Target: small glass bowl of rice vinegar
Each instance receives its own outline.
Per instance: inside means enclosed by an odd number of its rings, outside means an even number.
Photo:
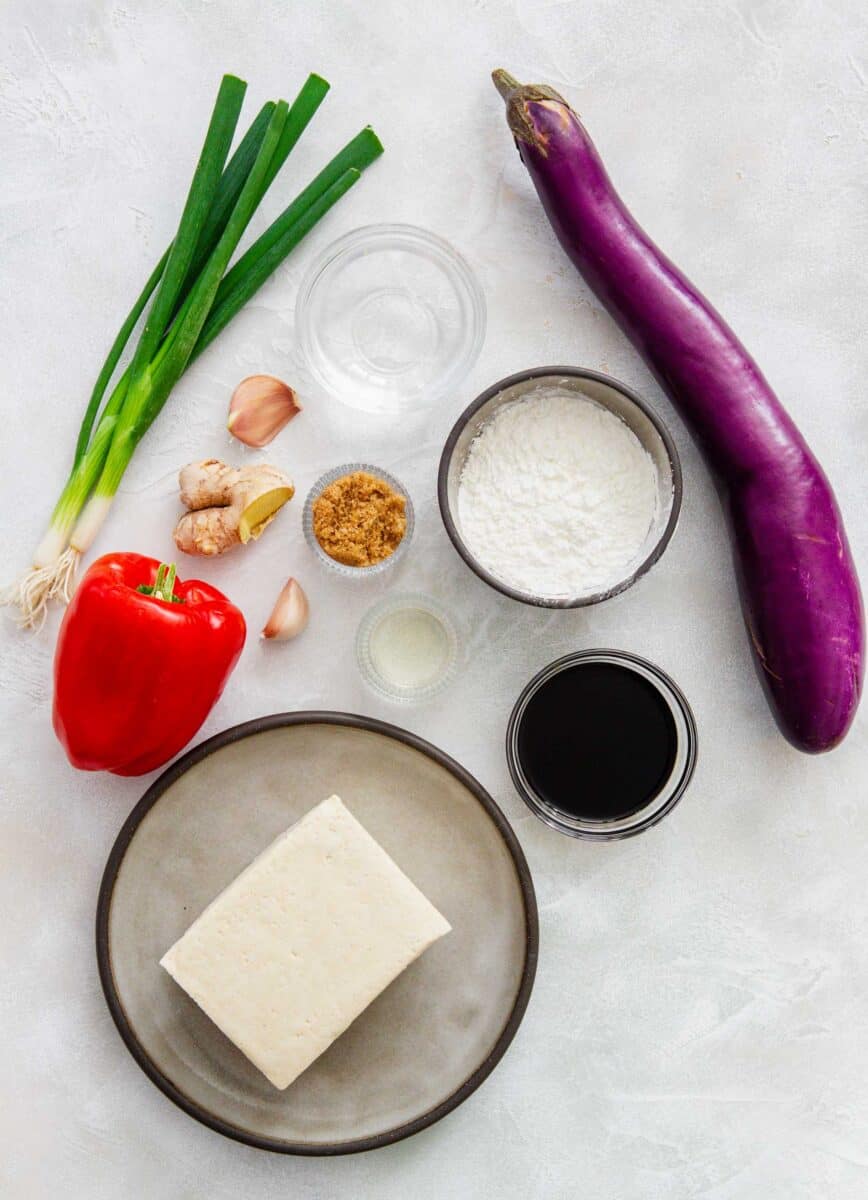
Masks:
[[[392,701],[408,703],[427,701],[443,690],[453,678],[458,666],[459,644],[455,622],[445,608],[431,597],[418,593],[395,593],[386,597],[370,609],[359,625],[356,640],[356,657],[363,679],[375,692]]]

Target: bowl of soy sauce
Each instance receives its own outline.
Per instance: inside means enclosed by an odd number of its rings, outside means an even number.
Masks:
[[[572,653],[550,664],[537,674],[522,691],[510,717],[506,742],[508,764],[513,782],[530,810],[549,826],[571,836],[591,840],[614,840],[636,835],[660,821],[681,800],[693,774],[698,751],[695,719],[686,698],[671,678],[655,664],[625,651],[602,649]]]

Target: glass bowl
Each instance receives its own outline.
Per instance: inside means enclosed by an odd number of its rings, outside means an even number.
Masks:
[[[682,474],[677,448],[664,422],[645,400],[621,382],[599,372],[567,366],[550,366],[521,371],[494,384],[472,402],[453,426],[442,451],[438,476],[438,503],[447,533],[464,562],[491,587],[527,605],[554,608],[572,608],[595,604],[625,591],[651,568],[662,555],[675,530],[681,508]],[[583,399],[590,400],[616,415],[630,428],[654,462],[658,480],[658,511],[635,561],[627,566],[623,577],[612,586],[575,595],[550,595],[521,591],[490,572],[463,540],[458,512],[458,494],[461,477],[471,445],[485,424],[502,405],[510,404],[548,388],[571,391]]]
[[[296,306],[296,330],[301,350],[313,377],[326,392],[353,407],[371,412],[408,413],[454,391],[476,360],[484,340],[486,315],[484,295],[468,263],[443,238],[411,225],[387,224],[360,227],[329,245],[312,264],[299,289]]]
[[[618,840],[638,834],[654,825],[675,807],[688,787],[694,771],[697,757],[697,733],[695,721],[690,705],[679,687],[661,668],[637,655],[619,650],[599,649],[569,654],[548,665],[529,682],[520,695],[510,716],[506,738],[506,756],[511,777],[518,793],[532,812],[549,827],[572,837],[589,840]],[[652,684],[666,704],[672,717],[676,736],[675,758],[668,777],[653,797],[637,811],[609,820],[596,820],[570,813],[549,803],[539,795],[529,781],[522,765],[518,749],[520,726],[527,706],[537,691],[555,675],[579,663],[609,663],[633,670]]]
[[[393,593],[374,605],[363,618],[358,628],[355,645],[357,662],[363,679],[376,692],[389,700],[406,703],[423,702],[440,693],[455,676],[459,657],[459,641],[456,626],[449,612],[436,600],[420,593]],[[435,673],[417,685],[402,684],[389,676],[382,664],[382,656],[377,647],[377,632],[388,618],[406,611],[420,611],[431,618],[439,626],[443,636],[443,659]]]
[[[378,467],[364,463],[350,463],[329,470],[318,479],[308,493],[303,510],[303,528],[305,539],[319,561],[330,570],[345,577],[368,578],[379,575],[392,568],[406,553],[414,531],[415,519],[412,501],[405,487],[390,473]],[[313,505],[326,487],[344,476],[360,471],[365,472],[383,480],[395,491],[401,494],[405,500],[406,529],[403,538],[391,555],[377,563],[363,567],[350,566],[334,559],[325,552],[317,539],[313,526]]]

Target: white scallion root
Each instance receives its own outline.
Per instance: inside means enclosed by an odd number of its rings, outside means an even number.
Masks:
[[[74,590],[80,552],[69,545],[55,560],[45,565],[32,567],[15,582],[0,593],[0,604],[19,608],[18,622],[23,628],[38,629],[44,623],[49,603],[56,599],[67,605]]]

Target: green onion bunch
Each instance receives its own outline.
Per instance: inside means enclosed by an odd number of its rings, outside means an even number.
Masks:
[[[4,602],[19,605],[23,625],[39,624],[51,599],[69,600],[80,556],[89,548],[103,522],[133,454],[185,370],[219,334],[299,242],[383,151],[375,132],[367,126],[342,149],[230,268],[230,262],[261,200],[326,95],[329,85],[317,75],[310,75],[292,105],[282,100],[265,104],[229,158],[246,89],[245,82],[229,74],[222,79],[204,143],[174,239],[157,264],[114,341],[96,381],[81,424],[70,475],[60,495],[32,567],[4,596]],[[118,375],[119,361],[146,308],[146,319],[128,366]]]

